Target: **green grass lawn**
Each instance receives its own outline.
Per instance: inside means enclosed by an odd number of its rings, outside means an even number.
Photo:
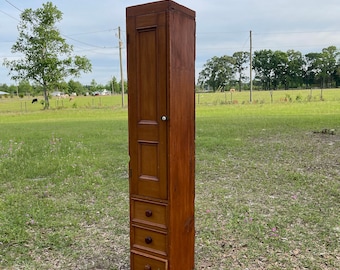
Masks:
[[[280,100],[286,92],[274,92],[274,103],[260,98],[252,104],[246,103],[248,92],[234,93],[233,98],[239,94],[238,103],[224,102],[224,93],[206,94],[197,99],[196,142],[196,269],[340,269],[340,263],[340,92],[324,90],[324,100],[295,100],[296,92],[289,94],[292,102]],[[30,104],[28,100],[26,105],[38,105],[33,109],[21,110],[19,99],[0,99],[0,269],[129,269],[129,225],[127,164],[128,159],[127,109],[120,106],[120,97],[102,97],[100,105],[98,97],[80,97],[64,106],[57,106],[48,111],[43,111],[40,104]],[[337,134],[320,133],[324,129],[335,129]],[[265,97],[269,92],[257,92]]]

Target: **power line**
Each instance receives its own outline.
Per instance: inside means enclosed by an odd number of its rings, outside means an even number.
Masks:
[[[217,31],[203,32],[199,32],[198,30],[197,35],[204,34],[204,35],[206,34],[210,34],[208,35],[213,34],[234,34],[247,33],[250,31]]]
[[[98,33],[109,32],[118,30],[118,28],[114,28],[114,29],[101,30],[88,32],[78,33],[72,34],[68,36],[77,36],[81,35],[94,34]]]
[[[5,0],[7,3],[16,9],[21,12],[24,12],[19,8],[17,7],[13,4],[7,0]]]
[[[61,33],[62,36],[68,39],[72,40],[81,44],[95,48],[105,49],[108,48],[117,48],[109,46],[111,47],[100,46],[92,44],[72,38],[70,35],[66,35]],[[97,33],[114,31],[118,29],[119,28],[115,28],[115,29],[102,30],[98,31],[86,32],[85,33],[73,34],[73,36],[76,35],[81,35]],[[7,3],[16,9],[21,12],[23,12],[22,10],[7,0],[5,0]],[[20,20],[1,10],[0,11],[1,12],[10,17],[20,22]]]
[[[116,48],[114,47],[110,47],[100,46],[92,44],[78,40],[71,37],[67,35],[61,34],[62,36],[66,38],[82,44],[90,47],[103,49],[110,48]]]
[[[340,30],[321,30],[319,31],[293,31],[275,32],[258,32],[253,34],[258,35],[283,35],[290,34],[303,34],[320,33],[335,33],[340,32]]]
[[[15,20],[17,21],[21,21],[20,20],[9,14],[1,10],[0,11],[0,12]]]

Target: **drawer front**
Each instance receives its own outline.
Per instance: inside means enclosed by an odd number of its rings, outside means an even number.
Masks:
[[[133,247],[136,248],[142,249],[161,255],[166,256],[167,254],[167,235],[165,232],[161,232],[144,228],[135,226],[133,226],[132,229],[132,234]]]
[[[130,269],[135,270],[166,270],[168,269],[168,265],[167,260],[162,259],[145,254],[141,253],[135,254],[137,253],[132,253],[131,256],[132,260],[131,264],[132,268]]]
[[[166,229],[166,223],[167,225],[166,218],[166,206],[163,204],[158,204],[135,200],[131,200],[131,204],[132,208],[131,207],[132,220],[133,222],[144,223],[149,225],[161,227],[161,228]]]

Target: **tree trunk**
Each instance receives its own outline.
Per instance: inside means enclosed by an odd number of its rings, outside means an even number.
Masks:
[[[47,89],[46,85],[45,84],[43,88],[44,92],[44,107],[45,111],[47,109],[49,109],[49,101]]]
[[[242,69],[241,68],[238,70],[239,74],[239,78],[238,82],[239,86],[239,92],[243,91],[242,90]]]

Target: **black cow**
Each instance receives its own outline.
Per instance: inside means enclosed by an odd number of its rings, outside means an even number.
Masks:
[[[33,103],[37,103],[38,101],[37,97],[36,99],[35,97],[32,101],[32,105]]]

